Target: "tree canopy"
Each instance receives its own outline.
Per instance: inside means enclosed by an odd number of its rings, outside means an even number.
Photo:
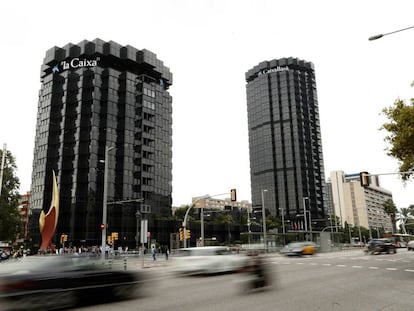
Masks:
[[[411,99],[409,103],[407,103],[403,100],[397,99],[391,107],[384,108],[382,112],[387,116],[388,121],[380,128],[387,131],[388,133],[384,140],[390,144],[390,147],[386,149],[388,155],[397,159],[399,163],[399,168],[400,172],[406,172],[414,170],[414,99]],[[411,176],[413,176],[414,172],[412,173],[402,175],[403,180],[407,180]]]
[[[383,204],[384,212],[390,216],[393,230],[393,234],[397,232],[396,225],[396,216],[398,212],[398,209],[397,209],[395,204],[392,199],[387,199]]]
[[[19,200],[20,196],[18,192],[20,185],[19,180],[15,173],[16,169],[15,159],[9,151],[6,151],[5,160],[3,172],[2,187],[0,198],[0,240],[5,241],[15,241],[17,236],[21,231],[22,225],[21,218],[17,208],[19,204]],[[0,159],[1,159],[4,151],[0,150]]]

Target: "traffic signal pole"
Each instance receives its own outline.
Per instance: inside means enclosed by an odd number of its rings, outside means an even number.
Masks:
[[[230,194],[227,192],[225,193],[218,194],[212,195],[206,195],[199,197],[188,207],[184,217],[183,223],[182,224],[184,232],[183,247],[185,248],[187,247],[187,243],[186,230],[187,220],[189,212],[200,200],[207,199],[215,197]],[[204,222],[203,207],[201,207],[201,213],[200,217],[201,225],[201,246],[204,246]],[[230,193],[232,197],[236,198],[236,190],[232,188]]]
[[[383,173],[371,174],[367,172],[360,172],[360,176],[361,186],[366,187],[367,187],[371,184],[370,183],[369,177],[375,176],[394,175],[405,175],[414,174],[414,169],[410,171],[400,172]]]

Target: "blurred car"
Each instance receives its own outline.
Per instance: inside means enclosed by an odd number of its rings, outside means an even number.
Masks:
[[[374,239],[368,242],[366,252],[371,254],[375,254],[388,253],[386,254],[392,253],[396,253],[396,249],[394,244],[390,240],[382,238],[383,239]]]
[[[304,242],[292,242],[288,244],[280,250],[280,253],[289,256],[294,256],[311,255],[315,254],[317,250],[317,246],[314,242],[306,241]]]
[[[239,254],[235,251],[228,247],[222,246],[208,246],[204,247],[199,247],[179,249],[173,259],[173,269],[176,273],[183,274],[213,274],[235,272],[245,267],[247,263],[247,256]]]
[[[0,310],[53,310],[72,307],[85,302],[92,303],[95,299],[98,303],[106,299],[128,299],[136,297],[146,282],[147,276],[143,271],[127,271],[110,268],[98,260],[85,257],[47,256],[32,256],[18,261],[2,264],[0,275]]]
[[[413,251],[414,249],[414,240],[412,240],[408,242],[407,245],[407,250],[409,251]]]

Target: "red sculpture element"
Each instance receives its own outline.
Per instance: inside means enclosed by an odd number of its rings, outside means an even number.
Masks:
[[[42,243],[39,250],[45,250],[51,246],[51,241],[55,231],[57,225],[59,213],[59,195],[57,185],[56,176],[53,170],[53,188],[51,205],[49,210],[46,215],[42,209],[39,220],[39,228],[41,233],[42,239]]]

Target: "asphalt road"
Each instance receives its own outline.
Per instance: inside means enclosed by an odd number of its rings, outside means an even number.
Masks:
[[[397,254],[365,255],[361,249],[344,252],[326,253],[308,257],[294,257],[270,256],[266,259],[273,281],[273,286],[266,290],[254,292],[243,292],[242,287],[245,283],[243,274],[229,274],[204,277],[196,276],[191,277],[175,276],[171,271],[169,264],[173,262],[173,257],[167,262],[159,261],[151,267],[153,282],[148,284],[145,297],[133,300],[83,307],[76,310],[120,311],[125,310],[183,310],[236,311],[247,310],[251,311],[270,310],[391,310],[405,311],[414,310],[414,252],[408,252],[404,249],[399,249]]]

